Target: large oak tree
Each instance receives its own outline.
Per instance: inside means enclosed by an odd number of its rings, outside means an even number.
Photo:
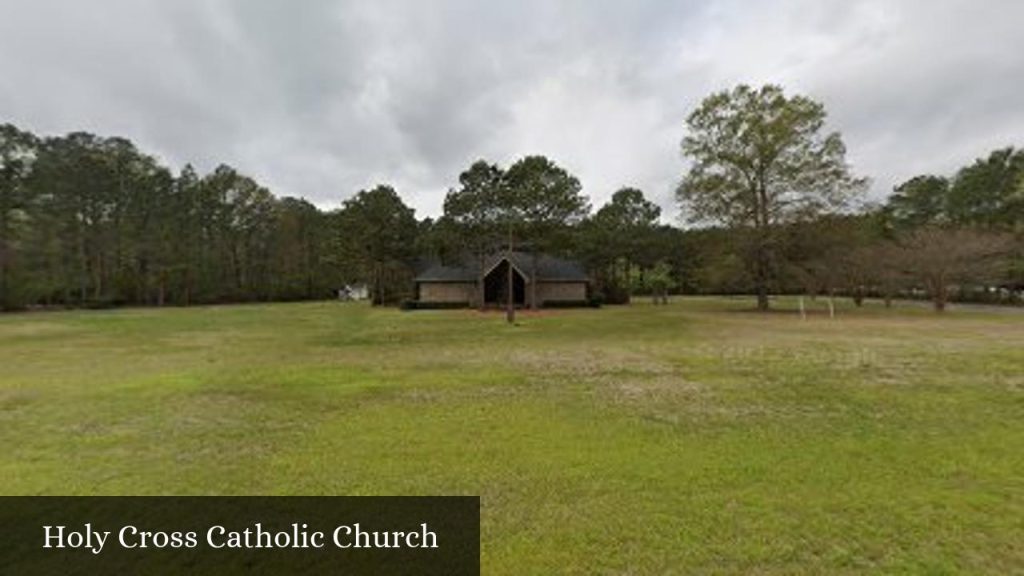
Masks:
[[[743,85],[709,96],[687,119],[688,133],[682,143],[682,151],[692,164],[677,191],[677,198],[692,221],[724,224],[744,233],[747,240],[743,256],[754,283],[759,309],[766,310],[769,306],[768,296],[780,253],[776,231],[781,225],[843,210],[863,187],[864,182],[852,175],[845,158],[846,149],[838,132],[824,132],[826,113],[823,105],[803,96],[787,96],[781,87],[770,85],[757,89]]]

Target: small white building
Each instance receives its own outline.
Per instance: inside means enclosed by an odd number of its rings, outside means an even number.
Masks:
[[[351,285],[346,285],[338,290],[338,298],[342,301],[363,301],[369,299],[369,290],[367,284],[353,284]]]

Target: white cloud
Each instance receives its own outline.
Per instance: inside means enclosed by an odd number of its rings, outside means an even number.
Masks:
[[[776,82],[825,102],[833,127],[844,133],[856,169],[875,180],[874,195],[882,196],[896,183],[921,172],[948,172],[995,147],[1017,143],[1024,132],[1024,34],[1024,4],[1010,0],[979,3],[956,0],[823,2],[816,0],[681,2],[667,0],[482,3],[469,0],[287,3],[264,0],[177,1],[109,0],[101,4],[53,0],[0,3],[0,119],[47,135],[81,129],[126,136],[177,166],[189,161],[206,170],[225,161],[269,184],[278,194],[302,196],[331,207],[363,187],[390,181],[423,216],[439,213],[444,193],[461,170],[480,157],[507,164],[523,154],[545,153],[576,173],[597,205],[621,185],[639,185],[672,213],[672,190],[684,167],[678,148],[686,115],[706,94],[740,83]]]

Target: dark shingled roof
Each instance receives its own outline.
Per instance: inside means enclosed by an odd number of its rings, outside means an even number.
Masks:
[[[466,267],[458,267],[436,264],[429,267],[415,278],[415,282],[475,282],[478,274]]]
[[[536,264],[536,273],[538,281],[543,282],[559,281],[570,282],[586,282],[589,278],[580,263],[539,253]],[[416,283],[445,282],[475,282],[480,275],[480,261],[473,258],[465,258],[462,265],[449,265],[435,264],[428,267],[414,279]],[[513,252],[510,258],[514,267],[529,281],[534,268],[533,255],[521,252]],[[487,257],[485,261],[484,271],[489,272],[505,260],[508,256],[504,253]]]

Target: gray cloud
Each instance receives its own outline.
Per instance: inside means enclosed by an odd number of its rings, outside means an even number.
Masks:
[[[380,182],[392,182],[421,215],[438,214],[445,192],[461,170],[480,157],[506,164],[527,153],[546,153],[580,176],[596,205],[622,185],[638,185],[673,213],[672,191],[685,166],[677,151],[686,115],[707,93],[741,83],[776,82],[825,102],[834,128],[844,132],[855,169],[874,180],[873,196],[882,197],[895,183],[921,172],[948,172],[995,147],[1019,143],[1024,130],[1024,34],[1024,4],[1010,0],[980,3],[957,0],[822,2],[818,0],[740,1],[594,0],[487,3],[466,0],[353,2],[256,0],[108,0],[102,3],[0,0],[0,118],[48,135],[78,129],[127,136],[177,167],[189,161],[205,171],[225,161],[265,182],[279,194],[302,196],[330,208],[359,189]]]

